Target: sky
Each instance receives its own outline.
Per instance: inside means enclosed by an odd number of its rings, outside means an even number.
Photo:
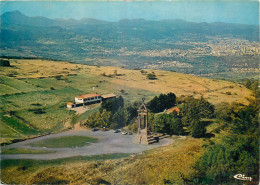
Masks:
[[[76,1],[0,1],[1,14],[11,11],[17,10],[28,16],[41,16],[49,18],[63,18],[70,19],[93,18],[108,21],[117,21],[123,19],[137,19],[142,18],[148,20],[180,19],[195,22],[218,22],[237,23],[255,25],[259,25],[259,2],[249,0],[241,1],[233,1],[231,0],[227,1],[219,0],[201,1],[203,0],[177,1],[166,0],[156,1],[119,1],[121,0],[113,1]]]

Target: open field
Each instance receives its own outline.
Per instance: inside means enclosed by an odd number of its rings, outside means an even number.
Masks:
[[[11,67],[0,67],[0,83],[1,87],[0,108],[3,113],[1,120],[1,143],[8,142],[12,140],[45,133],[56,132],[69,128],[79,121],[84,121],[89,114],[89,110],[80,116],[76,116],[74,111],[68,111],[65,107],[67,102],[73,102],[75,96],[85,93],[91,93],[96,92],[102,94],[113,93],[117,95],[122,95],[125,101],[140,101],[142,97],[146,97],[146,101],[161,93],[173,92],[178,96],[186,96],[203,97],[215,105],[223,101],[230,102],[234,102],[248,104],[247,98],[251,98],[251,91],[247,89],[242,85],[220,80],[215,80],[168,71],[152,70],[130,70],[118,67],[100,66],[91,66],[44,60],[34,60],[10,59]],[[146,74],[153,72],[157,75],[157,80],[151,80],[147,79]],[[99,108],[93,108],[92,112]]]
[[[247,103],[246,97],[247,99],[252,93],[241,85],[221,80],[215,80],[173,72],[156,70],[144,70],[148,73],[155,72],[159,80],[149,80],[138,70],[130,70],[118,67],[100,66],[89,66],[77,64],[73,64],[64,62],[58,62],[43,60],[11,60],[11,65],[16,66],[12,68],[1,68],[0,75],[6,75],[10,70],[19,73],[11,80],[19,80],[34,87],[38,86],[39,90],[48,90],[52,87],[59,89],[69,87],[86,92],[91,92],[93,87],[95,87],[94,91],[101,93],[115,91],[126,88],[132,88],[135,90],[154,92],[156,94],[161,93],[174,92],[177,96],[186,95],[204,96],[207,99],[212,103],[216,104],[222,101]],[[114,77],[109,77],[101,76],[101,74],[113,75],[116,69],[118,75]],[[58,80],[53,77],[60,76],[58,75],[65,76]],[[227,91],[234,92],[230,95],[225,94]],[[6,76],[3,80],[5,85],[10,86],[5,82]],[[18,88],[24,92],[26,91],[20,88]],[[130,92],[125,91],[130,94]]]

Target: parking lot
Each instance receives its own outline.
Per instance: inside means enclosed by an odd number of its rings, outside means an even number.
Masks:
[[[145,145],[135,144],[132,142],[134,135],[124,135],[120,133],[116,133],[112,130],[108,131],[95,131],[95,132],[88,130],[72,130],[61,133],[49,135],[16,143],[3,147],[1,149],[10,148],[23,148],[38,149],[55,151],[55,153],[43,154],[2,154],[0,159],[38,159],[47,160],[61,158],[77,156],[85,156],[105,154],[118,153],[141,153],[142,151],[169,144],[175,141],[174,140],[165,138],[158,143],[153,144],[149,145]],[[56,137],[71,136],[76,136],[74,135],[81,136],[87,136],[99,138],[99,142],[87,146],[75,148],[45,148],[31,147],[29,144],[42,140]]]

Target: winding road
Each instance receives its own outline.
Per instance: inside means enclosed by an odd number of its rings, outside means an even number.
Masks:
[[[8,159],[27,159],[48,160],[62,158],[77,156],[87,156],[104,154],[119,153],[141,153],[142,151],[170,144],[174,142],[174,140],[165,138],[158,143],[147,145],[134,144],[132,141],[134,135],[123,135],[120,133],[114,133],[113,130],[107,131],[99,131],[93,132],[88,130],[77,129],[55,134],[53,134],[32,139],[16,143],[6,146],[2,147],[2,149],[11,148],[18,148],[39,149],[44,150],[55,151],[55,153],[39,154],[1,154],[1,160]],[[45,148],[33,147],[29,144],[36,142],[47,139],[51,138],[60,137],[64,136],[87,136],[99,138],[100,142],[96,143],[82,147],[70,148]]]

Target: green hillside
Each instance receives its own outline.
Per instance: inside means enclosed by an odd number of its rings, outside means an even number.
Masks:
[[[251,98],[251,92],[239,84],[235,84],[230,82],[197,77],[178,73],[155,70],[130,70],[122,68],[112,67],[108,67],[90,66],[60,62],[41,60],[9,60],[13,68],[1,68],[0,74],[1,86],[1,103],[0,107],[2,112],[1,117],[1,143],[9,142],[14,139],[19,139],[44,133],[57,132],[70,127],[77,121],[86,119],[89,112],[82,114],[80,118],[75,119],[75,112],[66,110],[66,102],[74,102],[74,97],[81,94],[97,92],[101,94],[106,94],[113,93],[121,96],[128,102],[140,101],[143,96],[147,101],[160,93],[165,93],[172,92],[179,96],[193,96],[197,98],[203,97],[210,102],[216,105],[222,102],[234,102],[248,104],[247,98]],[[157,80],[149,80],[146,75],[153,72],[157,76]],[[117,75],[113,76],[116,70]]]

